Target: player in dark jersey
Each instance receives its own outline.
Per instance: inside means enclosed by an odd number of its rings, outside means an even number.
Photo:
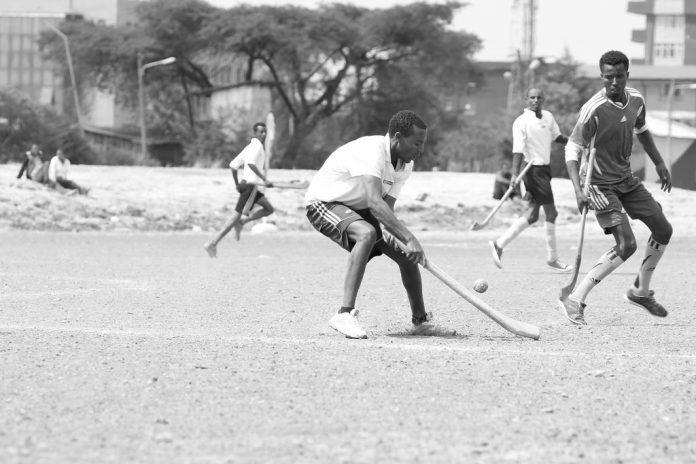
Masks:
[[[644,98],[638,91],[627,86],[629,62],[627,56],[618,51],[610,51],[601,56],[599,63],[604,88],[585,103],[566,147],[566,165],[575,190],[579,211],[587,207],[594,209],[599,225],[615,238],[615,245],[601,257],[576,288],[566,299],[559,300],[559,305],[568,319],[575,324],[585,324],[584,316],[585,300],[589,292],[603,279],[616,269],[636,251],[636,240],[627,216],[642,221],[649,229],[651,233],[643,260],[633,286],[626,291],[624,298],[630,303],[643,308],[658,317],[665,317],[668,311],[654,299],[654,294],[649,288],[651,277],[671,238],[673,228],[664,215],[661,207],[630,169],[630,160],[634,133],[656,167],[663,191],[671,191],[670,173],[662,158],[646,125],[646,111]],[[597,149],[591,176],[589,195],[585,195],[582,190],[579,162],[584,150]]]

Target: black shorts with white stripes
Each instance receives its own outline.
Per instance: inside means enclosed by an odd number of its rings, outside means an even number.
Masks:
[[[306,206],[308,220],[315,229],[348,251],[352,250],[355,242],[349,238],[347,231],[348,226],[352,223],[359,220],[364,220],[373,226],[377,233],[377,244],[382,240],[382,230],[379,222],[374,216],[369,209],[355,210],[339,202],[327,202],[315,201]],[[383,254],[375,246],[371,253],[370,258]]]

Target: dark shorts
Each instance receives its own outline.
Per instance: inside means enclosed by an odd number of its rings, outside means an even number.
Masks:
[[[379,222],[370,211],[369,209],[358,210],[354,210],[344,204],[336,202],[327,202],[316,201],[306,206],[307,216],[309,221],[315,229],[333,241],[346,250],[351,251],[355,243],[348,236],[347,229],[350,224],[359,220],[364,220],[374,227],[377,233],[377,243],[370,254],[370,258],[383,254],[379,249],[379,244],[383,243],[383,239],[382,230]]]
[[[235,211],[241,215],[243,212],[246,204],[250,197],[252,193],[255,193],[254,199],[251,205],[252,208],[260,199],[264,197],[264,194],[260,192],[251,185],[246,185],[245,188],[243,186],[235,208]],[[240,184],[241,187],[245,184]]]
[[[619,183],[607,185],[598,185],[592,184],[590,190],[590,196],[593,200],[607,205],[598,210],[594,210],[598,222],[606,234],[611,234],[611,228],[621,224],[628,223],[627,215],[634,219],[640,219],[652,216],[661,212],[662,208],[638,178],[631,177]]]
[[[525,175],[523,180],[525,185],[526,192],[525,199],[538,205],[553,204],[554,198],[551,186],[551,170],[549,165],[545,165],[539,166],[533,165]]]

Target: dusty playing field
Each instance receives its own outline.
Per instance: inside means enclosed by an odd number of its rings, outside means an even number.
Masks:
[[[425,299],[442,324],[456,328],[460,335],[450,338],[416,338],[403,335],[409,320],[408,306],[394,266],[384,258],[370,264],[358,303],[369,340],[347,340],[325,324],[339,301],[346,255],[326,239],[313,232],[286,232],[264,235],[246,234],[240,243],[230,238],[221,244],[218,259],[210,260],[200,246],[210,233],[153,234],[2,232],[0,253],[0,463],[120,463],[363,462],[683,463],[696,461],[696,340],[692,268],[696,253],[691,235],[678,231],[653,281],[659,298],[671,312],[667,319],[656,319],[621,299],[641,260],[637,255],[599,286],[589,299],[588,326],[579,328],[565,323],[555,307],[556,290],[567,278],[544,267],[542,228],[533,228],[506,249],[504,271],[494,267],[485,244],[497,231],[421,235],[430,259],[467,286],[480,276],[489,281],[484,300],[511,316],[541,326],[541,340],[522,339],[503,330],[431,276],[424,273]],[[586,271],[611,243],[590,223],[582,271]],[[577,223],[559,227],[560,253],[570,261],[577,234]],[[647,238],[641,224],[636,226],[640,244]]]

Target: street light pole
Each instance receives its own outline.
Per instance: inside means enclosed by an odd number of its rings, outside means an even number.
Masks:
[[[676,84],[674,79],[670,80],[668,96],[667,109],[667,164],[668,171],[672,174],[672,114],[674,94],[677,89],[696,89],[696,84]]]
[[[65,49],[73,93],[75,109],[80,135],[84,138],[84,132],[83,121],[80,108],[78,92],[71,54],[67,36],[63,33],[55,26],[48,21],[44,21],[45,24],[63,40]]]
[[[139,107],[139,115],[141,146],[141,162],[145,161],[147,157],[147,149],[145,115],[145,106],[144,87],[143,82],[146,69],[158,66],[166,65],[174,63],[177,59],[174,57],[170,57],[142,65],[142,54],[138,51],[137,58]]]

